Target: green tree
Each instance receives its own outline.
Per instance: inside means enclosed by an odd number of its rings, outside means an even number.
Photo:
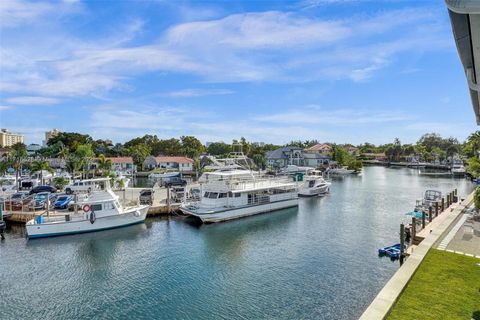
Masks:
[[[48,146],[53,146],[60,142],[69,149],[69,152],[75,152],[80,145],[92,144],[93,140],[90,135],[84,135],[79,133],[69,132],[62,132],[57,135],[49,139],[47,143]]]
[[[82,168],[82,175],[85,177],[89,168],[88,168],[94,156],[94,153],[92,149],[92,145],[87,143],[88,144],[82,144],[78,145],[76,150],[75,151],[75,157],[77,158],[79,167]]]
[[[97,160],[98,164],[98,169],[101,171],[102,175],[107,175],[109,174],[112,167],[112,163],[111,159],[106,158],[104,154],[100,154]]]
[[[35,160],[31,162],[31,171],[34,172],[39,172],[40,176],[40,180],[42,185],[44,184],[44,180],[43,173],[45,171],[52,173],[54,172],[52,168],[50,166],[48,161],[46,160]]]
[[[215,143],[211,143],[207,148],[207,152],[211,155],[218,156],[225,156],[231,152],[231,145],[229,145],[223,142],[213,142]]]
[[[349,158],[348,152],[341,146],[334,144],[332,144],[332,159],[338,163],[340,165],[346,165]]]
[[[60,176],[61,177],[56,177],[53,179],[53,183],[54,187],[58,189],[59,190],[63,190],[65,186],[69,185],[68,184],[68,180],[64,177]]]
[[[480,177],[480,159],[477,157],[472,157],[467,160],[468,167],[467,165],[467,172],[473,176],[474,177]]]
[[[16,180],[19,188],[20,179],[19,178],[22,167],[22,164],[24,160],[25,160],[27,156],[26,145],[22,143],[17,143],[13,145],[12,144],[11,149],[9,155],[9,159],[16,173]]]
[[[132,157],[134,162],[137,166],[141,168],[143,165],[144,160],[145,162],[146,157],[150,155],[151,153],[151,148],[146,144],[140,143],[129,148],[129,152]]]
[[[474,198],[474,205],[477,210],[479,210],[480,208],[480,187],[478,187],[475,189]]]
[[[183,136],[180,138],[182,147],[181,145],[182,154],[188,157],[193,159],[198,157],[201,153],[205,151],[204,147],[200,141],[196,138],[192,136]]]
[[[478,156],[479,155],[480,147],[480,131],[476,131],[470,135],[465,143],[464,150],[467,156],[470,157]]]

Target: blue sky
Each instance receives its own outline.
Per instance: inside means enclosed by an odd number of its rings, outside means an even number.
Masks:
[[[56,2],[1,0],[0,8],[0,127],[26,134],[26,143],[41,142],[44,131],[54,128],[91,134],[95,138],[121,142],[148,133],[164,138],[195,135],[203,141],[226,141],[243,136],[250,140],[283,144],[293,139],[313,139],[341,143],[388,143],[398,136],[404,143],[416,141],[424,132],[434,132],[463,139],[477,129],[464,75],[456,50],[444,1],[367,1],[337,0],[269,1],[63,1]]]

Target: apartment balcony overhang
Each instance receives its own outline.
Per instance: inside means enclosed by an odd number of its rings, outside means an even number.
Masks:
[[[448,10],[455,40],[460,59],[463,65],[476,118],[476,122],[480,125],[480,1],[476,0],[445,0]]]

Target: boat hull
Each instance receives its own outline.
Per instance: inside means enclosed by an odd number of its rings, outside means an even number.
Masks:
[[[199,219],[204,223],[215,223],[246,217],[278,210],[298,206],[298,198],[293,198],[295,199],[291,199],[264,204],[223,210],[210,213],[197,213],[187,208],[179,208],[186,215],[195,217]]]
[[[300,189],[298,193],[298,196],[301,197],[312,197],[317,196],[324,195],[329,192],[329,186],[323,186],[316,188],[312,188]]]
[[[97,218],[93,224],[88,220],[84,220],[52,223],[34,224],[33,220],[28,222],[26,226],[28,238],[31,239],[35,238],[50,237],[100,231],[123,227],[144,222],[148,210],[148,206],[143,208],[133,210],[120,214]]]

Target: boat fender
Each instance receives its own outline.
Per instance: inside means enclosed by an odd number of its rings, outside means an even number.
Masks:
[[[86,213],[90,211],[91,207],[89,204],[85,204],[83,207],[83,211]]]
[[[140,213],[138,210],[134,212],[134,216],[137,217],[141,216],[140,215]]]
[[[92,225],[95,221],[96,219],[96,217],[95,213],[93,210],[90,215],[90,221]]]

